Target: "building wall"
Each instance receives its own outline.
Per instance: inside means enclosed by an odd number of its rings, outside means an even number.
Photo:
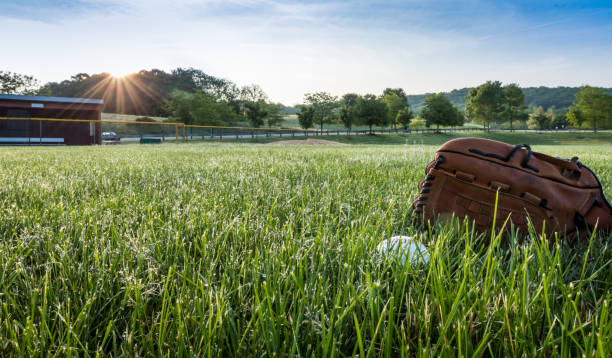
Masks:
[[[101,123],[35,120],[0,120],[0,137],[29,138],[25,143],[32,144],[42,143],[47,144],[84,145],[101,144]],[[0,101],[0,117],[43,118],[50,118],[96,120],[101,120],[101,105],[64,103],[43,103],[44,108],[32,108],[31,102],[25,101]],[[58,142],[61,137],[64,142]]]

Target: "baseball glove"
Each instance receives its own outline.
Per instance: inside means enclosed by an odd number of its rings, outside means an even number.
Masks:
[[[434,160],[426,167],[426,178],[419,183],[420,194],[413,204],[414,212],[426,220],[431,220],[453,215],[461,219],[467,217],[474,222],[476,232],[490,231],[493,224],[499,229],[509,217],[509,222],[524,235],[528,232],[529,222],[533,224],[536,233],[545,232],[550,239],[555,231],[561,233],[560,237],[574,237],[576,232],[585,233],[597,225],[598,229],[612,230],[612,208],[605,198],[600,181],[593,172],[575,157],[569,160],[561,159],[532,151],[529,145],[522,144],[514,146],[491,140],[475,138],[462,138],[446,142],[437,152]],[[493,223],[495,201],[499,192],[496,221]]]

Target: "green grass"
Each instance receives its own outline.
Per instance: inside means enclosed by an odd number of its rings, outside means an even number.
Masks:
[[[313,138],[334,141],[345,144],[366,145],[434,145],[438,146],[449,140],[467,136],[485,138],[516,144],[523,143],[534,145],[537,149],[537,145],[563,146],[571,145],[579,147],[572,150],[579,151],[582,146],[598,146],[609,147],[612,143],[612,132],[608,131],[595,133],[589,132],[556,132],[545,133],[527,132],[492,132],[488,133],[478,130],[467,132],[436,134],[409,133],[403,134],[348,135],[329,135],[317,136],[309,135],[308,138]],[[307,138],[303,136],[290,137],[286,136],[282,137],[272,135],[268,137],[246,138],[237,139],[227,136],[222,139],[205,137],[204,142],[249,143],[268,143],[295,139],[300,141]],[[201,141],[196,136],[195,141]]]
[[[460,222],[426,231],[411,223],[411,204],[425,166],[444,137],[422,137],[423,146],[404,141],[396,145],[367,145],[336,147],[286,147],[218,143],[164,144],[156,146],[129,145],[110,147],[0,148],[0,234],[0,355],[41,356],[45,355],[262,356],[455,356],[611,356],[612,236],[599,234],[573,248],[560,244],[548,246],[533,234],[524,244],[497,244],[486,246]],[[553,145],[545,140],[536,149],[561,157],[577,156],[601,176],[606,194],[612,198],[612,145]],[[400,267],[375,255],[376,244],[399,233],[410,235],[430,247],[430,264]],[[519,134],[508,142],[525,142]]]

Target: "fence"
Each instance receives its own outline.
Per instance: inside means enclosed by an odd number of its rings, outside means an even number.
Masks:
[[[170,141],[181,142],[198,140],[202,141],[220,139],[254,139],[262,137],[313,137],[337,135],[400,134],[419,134],[480,132],[487,131],[487,128],[479,127],[468,127],[448,128],[388,129],[374,128],[370,130],[326,129],[266,128],[190,125],[174,122],[104,120],[77,119],[0,117],[0,143],[9,144],[62,144],[61,138],[50,138],[44,135],[42,128],[42,122],[66,123],[65,130],[74,130],[67,124],[84,123],[90,123],[90,128],[95,124],[99,124],[100,132],[104,133],[115,132],[116,136],[106,134],[101,136],[102,143],[110,143],[143,141],[143,139],[157,139],[161,141]],[[515,132],[545,132],[592,131],[589,129],[536,130],[514,129]],[[37,131],[35,137],[27,133],[25,128],[30,128],[35,126],[37,122],[41,129]],[[511,129],[490,128],[490,132],[507,132]],[[21,142],[10,138],[21,138]],[[22,121],[22,125],[17,124]],[[57,137],[58,130],[55,131]]]
[[[214,139],[235,138],[247,138],[279,136],[289,137],[313,135],[314,131],[301,129],[287,128],[262,128],[215,126],[187,125],[183,123],[173,122],[103,120],[52,118],[17,117],[0,117],[0,143],[9,144],[60,144],[65,143],[63,138],[57,138],[60,130],[74,132],[77,124],[89,123],[91,127],[99,124],[102,142],[133,141],[137,141],[146,138],[157,138],[163,141],[173,140],[177,141]],[[49,136],[49,130],[43,130],[42,122],[51,122],[59,124],[53,127],[54,141]],[[93,129],[86,129],[90,136],[94,136]],[[117,136],[104,134],[114,132]],[[41,128],[32,131],[36,126]],[[73,133],[63,133],[67,135]]]

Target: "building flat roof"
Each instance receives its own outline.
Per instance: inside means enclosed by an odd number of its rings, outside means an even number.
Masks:
[[[42,96],[20,95],[4,94],[0,94],[0,100],[14,100],[25,101],[48,102],[73,103],[99,104],[103,104],[105,102],[101,99],[72,98],[66,97],[54,97]]]

